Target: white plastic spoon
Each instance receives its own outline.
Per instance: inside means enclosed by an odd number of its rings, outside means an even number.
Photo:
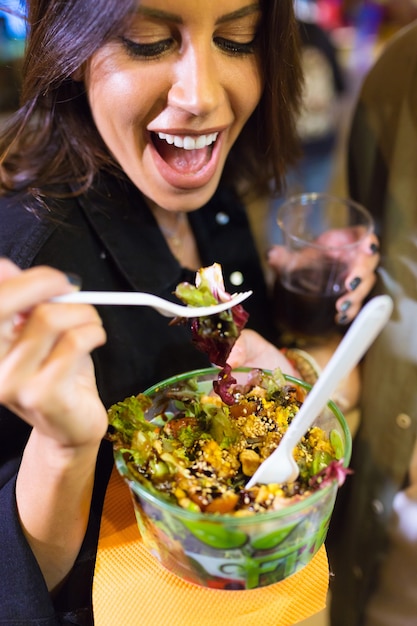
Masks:
[[[111,292],[89,291],[76,291],[65,295],[56,297],[50,300],[54,302],[71,303],[85,303],[97,305],[119,305],[148,306],[153,308],[166,317],[178,317],[191,318],[208,316],[213,315],[232,308],[246,299],[252,294],[252,291],[243,292],[232,294],[230,300],[209,306],[197,307],[183,305],[171,302],[160,297],[152,294],[140,292]]]
[[[247,489],[257,483],[263,484],[291,482],[296,479],[299,473],[299,469],[293,457],[293,450],[299,441],[326,405],[341,379],[347,375],[359,361],[385,325],[390,317],[393,307],[393,300],[388,296],[384,295],[375,297],[365,305],[354,321],[316,382],[312,388],[275,451],[262,463],[246,485]]]

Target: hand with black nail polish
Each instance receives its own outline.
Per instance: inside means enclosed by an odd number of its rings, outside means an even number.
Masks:
[[[364,301],[370,294],[376,282],[376,273],[380,260],[380,248],[378,239],[373,232],[363,241],[356,258],[355,263],[345,281],[346,293],[337,300],[336,305],[337,313],[336,320],[339,325],[345,325],[351,322],[356,316],[360,310]]]

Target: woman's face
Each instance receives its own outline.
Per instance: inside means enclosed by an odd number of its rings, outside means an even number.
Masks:
[[[257,0],[142,0],[124,32],[98,50],[89,61],[85,74],[86,89],[95,123],[107,147],[132,181],[151,201],[168,210],[192,210],[205,204],[215,192],[229,151],[260,99],[262,88],[260,64],[254,41],[260,16],[260,10]]]

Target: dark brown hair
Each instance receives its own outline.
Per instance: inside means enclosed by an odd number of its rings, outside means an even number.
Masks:
[[[0,140],[0,193],[23,191],[38,199],[60,185],[69,182],[81,191],[88,188],[98,170],[116,166],[95,127],[82,84],[73,78],[76,71],[93,53],[121,29],[129,14],[137,4],[136,0],[29,0],[28,36],[23,68],[20,108],[11,118]],[[301,97],[301,75],[297,24],[293,12],[293,0],[260,0],[262,14],[258,39],[265,88],[259,104],[233,147],[226,164],[224,177],[235,182],[246,180],[249,189],[265,191],[272,180],[279,191],[287,167],[294,163],[299,153],[299,145],[295,125]]]

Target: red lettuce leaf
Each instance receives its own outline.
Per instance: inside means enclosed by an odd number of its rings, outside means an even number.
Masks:
[[[219,366],[224,367],[235,343],[246,323],[249,316],[241,305],[237,305],[231,309],[216,315],[196,318],[192,318],[191,323],[192,340],[198,349],[207,354],[211,363]]]
[[[232,405],[235,403],[235,399],[234,395],[230,389],[237,382],[235,378],[231,375],[231,365],[226,364],[224,368],[219,372],[217,380],[213,381],[213,387],[214,391],[218,394],[224,403],[228,405]]]

